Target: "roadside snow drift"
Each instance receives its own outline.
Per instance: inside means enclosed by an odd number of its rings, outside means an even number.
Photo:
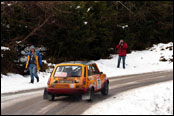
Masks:
[[[122,62],[121,60],[120,67],[121,68],[117,68],[117,65],[118,55],[112,55],[113,58],[111,59],[101,59],[97,61],[92,61],[96,63],[97,63],[98,66],[100,70],[101,71],[105,73],[106,73],[107,77],[119,76],[122,75],[135,74],[149,72],[167,70],[173,70],[173,42],[171,42],[167,44],[163,44],[161,43],[157,45],[154,45],[153,47],[143,51],[134,51],[130,54],[127,54],[126,59],[126,69],[123,69],[122,66]],[[164,61],[160,61],[161,59],[165,59]]]
[[[27,76],[25,77],[21,75],[17,74],[10,73],[6,76],[7,75],[2,75],[1,73],[1,94],[4,93],[15,92],[25,90],[35,89],[45,87],[47,86],[47,82],[50,75],[49,73],[45,73],[41,72],[37,75],[40,77],[40,81],[37,83],[35,78],[35,80],[34,84],[29,83],[30,81],[30,76]]]
[[[101,101],[101,102],[94,105],[84,112],[82,115],[172,115],[173,113],[173,81],[169,81],[171,82],[166,82],[145,87],[132,90],[115,95],[108,99]]]

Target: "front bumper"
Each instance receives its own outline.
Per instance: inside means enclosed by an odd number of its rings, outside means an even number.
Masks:
[[[57,95],[80,95],[85,94],[88,90],[88,88],[46,88],[48,93],[48,94]]]

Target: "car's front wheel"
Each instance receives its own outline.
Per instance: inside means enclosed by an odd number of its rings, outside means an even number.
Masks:
[[[101,91],[102,95],[106,96],[107,94],[108,96],[109,89],[109,85],[107,81],[104,85],[104,87]]]

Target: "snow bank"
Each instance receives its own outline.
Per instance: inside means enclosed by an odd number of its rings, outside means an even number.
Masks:
[[[119,115],[164,115],[172,115],[173,113],[173,81],[169,81],[171,82],[166,82],[145,87],[132,90],[115,95],[108,99],[104,100],[99,103],[98,103],[91,107],[82,114],[83,115],[114,115],[112,114]]]
[[[25,90],[34,89],[38,88],[47,87],[47,82],[50,75],[50,73],[47,73],[42,72],[38,73],[38,75],[40,80],[37,84],[36,78],[34,84],[29,83],[31,79],[30,80],[30,76],[25,76],[27,77],[18,74],[8,73],[8,75],[7,76],[2,74],[1,75],[1,95],[2,93],[15,92]]]
[[[99,67],[100,71],[104,72],[107,76],[108,77],[118,76],[131,74],[135,74],[149,72],[167,70],[173,70],[173,62],[170,61],[170,59],[173,59],[173,43],[171,42],[167,44],[163,44],[161,43],[157,45],[155,45],[151,48],[147,50],[141,51],[134,51],[130,54],[127,54],[126,59],[126,69],[123,69],[122,66],[122,62],[121,60],[120,67],[121,68],[117,68],[117,65],[118,55],[112,55],[113,58],[111,59],[102,59],[95,61],[91,61],[97,63],[98,67]],[[166,59],[168,60],[165,62],[160,61],[160,58],[163,56]]]

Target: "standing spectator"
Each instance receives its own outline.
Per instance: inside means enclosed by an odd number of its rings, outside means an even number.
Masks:
[[[117,67],[118,69],[120,66],[120,62],[122,58],[123,63],[123,67],[125,70],[125,62],[126,56],[126,52],[128,45],[127,47],[127,43],[126,43],[122,40],[121,39],[119,43],[116,47],[116,49],[119,49],[119,55]]]

